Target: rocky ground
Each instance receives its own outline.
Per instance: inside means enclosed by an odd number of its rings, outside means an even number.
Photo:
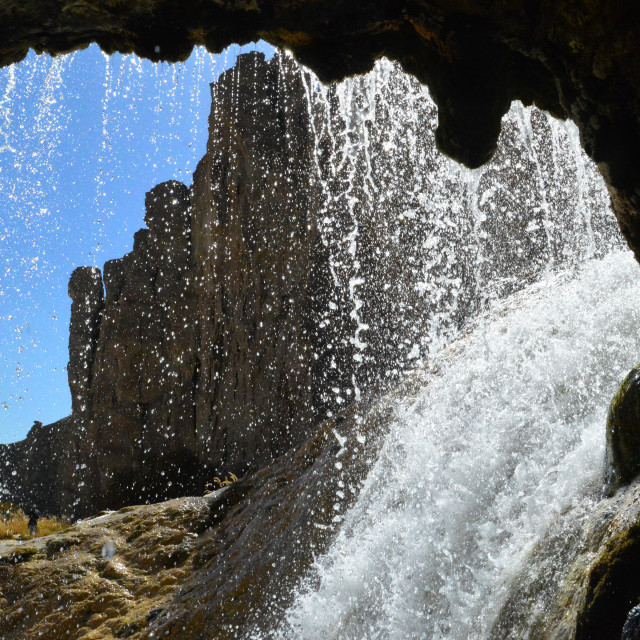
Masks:
[[[221,499],[215,493],[209,496],[179,499],[152,506],[135,506],[79,522],[66,532],[26,541],[9,541],[0,543],[0,604],[3,621],[2,638],[24,638],[29,637],[58,638],[65,637],[86,638],[135,637],[163,608],[193,570],[193,559],[198,550],[199,538],[206,528],[212,502]]]
[[[176,499],[153,505],[131,506],[78,522],[63,533],[22,542],[14,541],[0,543],[0,640],[130,638],[229,639],[243,637],[258,626],[268,632],[291,601],[294,589],[308,571],[315,556],[326,548],[373,462],[380,438],[392,418],[394,402],[384,401],[358,413],[353,411],[321,425],[303,444],[260,471],[208,495]]]

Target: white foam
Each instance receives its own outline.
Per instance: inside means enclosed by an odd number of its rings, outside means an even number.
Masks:
[[[628,252],[617,252],[601,260],[589,261],[575,277],[556,275],[508,300],[482,320],[469,336],[440,356],[441,372],[429,380],[418,400],[404,414],[392,430],[354,508],[346,516],[343,529],[329,553],[317,561],[315,578],[299,593],[281,632],[282,637],[329,640],[417,638],[452,639],[486,638],[512,579],[530,550],[550,526],[561,527],[599,498],[601,488],[606,410],[617,385],[631,367],[640,362],[640,294],[637,265]]]

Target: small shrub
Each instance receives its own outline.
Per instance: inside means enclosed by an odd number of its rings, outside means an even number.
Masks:
[[[216,484],[218,489],[232,484],[238,480],[237,476],[233,473],[229,472],[223,481],[218,477],[214,477],[214,483],[206,483],[205,495],[212,493],[216,488]]]

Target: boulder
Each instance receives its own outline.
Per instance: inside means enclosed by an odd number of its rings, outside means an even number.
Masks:
[[[623,381],[613,399],[610,407],[607,421],[606,452],[606,485],[609,493],[615,492],[619,487],[629,484],[640,472],[640,365],[634,368]]]

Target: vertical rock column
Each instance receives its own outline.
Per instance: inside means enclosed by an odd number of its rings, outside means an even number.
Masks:
[[[181,182],[169,181],[156,186],[145,197],[145,221],[149,227],[135,233],[133,251],[120,259],[109,261],[104,268],[106,298],[88,398],[89,414],[82,421],[87,434],[80,443],[80,465],[85,471],[77,477],[81,486],[80,513],[142,501],[155,501],[192,492],[203,484],[195,464],[194,382],[197,345],[193,263],[190,238],[190,192]]]
[[[316,420],[326,414],[327,407],[318,403],[319,366],[325,367],[328,359],[323,355],[338,339],[333,325],[323,332],[319,328],[322,310],[329,307],[330,285],[328,258],[316,226],[321,207],[308,102],[302,72],[288,56],[277,55],[268,62],[260,52],[239,56],[236,65],[212,85],[212,103],[207,150],[194,175],[192,229],[195,262],[198,266],[199,371],[196,394],[197,454],[219,474],[232,471],[238,474],[266,463],[303,438]],[[337,375],[349,380],[349,371],[343,369]]]
[[[89,267],[79,267],[73,271],[68,286],[68,293],[72,300],[70,324],[68,378],[72,401],[72,413],[77,415],[87,410],[88,394],[92,379],[92,372],[94,357],[99,335],[101,318],[104,306],[104,293],[101,273],[97,268]]]

